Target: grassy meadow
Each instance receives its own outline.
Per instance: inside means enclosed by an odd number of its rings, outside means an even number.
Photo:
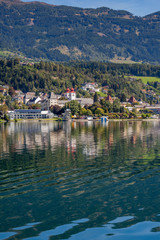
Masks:
[[[147,84],[147,82],[160,82],[160,78],[156,77],[151,77],[137,76],[124,76],[127,77],[125,78],[130,77],[138,79],[141,79],[144,84]]]

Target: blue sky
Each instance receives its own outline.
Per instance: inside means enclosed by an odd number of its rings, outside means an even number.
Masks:
[[[144,16],[151,13],[155,12],[160,11],[160,0],[98,0],[100,1],[96,0],[43,0],[44,2],[56,5],[62,5],[75,6],[85,8],[95,8],[104,6],[118,10],[127,10],[135,15],[140,16]],[[22,1],[29,2],[34,1],[32,0],[24,0]]]

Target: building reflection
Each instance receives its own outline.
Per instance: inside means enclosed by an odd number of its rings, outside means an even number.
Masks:
[[[1,158],[3,157],[2,154],[8,154],[13,151],[19,153],[23,152],[23,149],[30,151],[33,149],[40,149],[42,150],[48,148],[54,151],[60,146],[64,146],[68,154],[72,154],[77,152],[77,148],[82,147],[82,151],[85,156],[97,156],[101,154],[105,154],[109,151],[115,147],[118,147],[120,142],[126,141],[131,144],[130,146],[131,148],[144,138],[146,136],[150,135],[150,137],[154,136],[154,140],[156,133],[158,137],[160,123],[159,121],[151,122],[144,122],[140,121],[136,122],[110,122],[106,124],[102,124],[99,122],[54,122],[50,121],[46,122],[35,122],[20,122],[16,123],[12,122],[8,124],[0,124],[0,146]],[[147,143],[143,140],[143,149],[148,147]]]

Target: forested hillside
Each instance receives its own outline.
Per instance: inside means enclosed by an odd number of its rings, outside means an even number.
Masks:
[[[134,64],[133,65],[121,64],[106,63],[92,62],[84,63],[86,62],[73,62],[62,64],[63,63],[45,62],[35,63],[33,66],[29,65],[22,65],[18,59],[12,59],[10,60],[0,60],[0,85],[8,85],[14,87],[14,89],[20,89],[24,92],[31,91],[44,92],[48,92],[53,91],[58,94],[65,92],[67,87],[68,88],[74,87],[79,95],[80,96],[87,96],[85,91],[81,89],[82,85],[87,82],[94,82],[98,83],[99,87],[107,87],[109,91],[113,96],[118,96],[121,100],[122,94],[129,98],[132,94],[137,98],[145,98],[145,95],[140,90],[146,87],[141,80],[131,80],[130,78],[126,78],[125,75],[137,75],[160,76],[160,68],[157,66]]]
[[[108,8],[88,9],[74,8],[76,7],[57,6],[36,2],[25,3],[19,0],[0,0],[0,50],[3,51],[5,50],[18,53],[31,58],[40,58],[59,61],[68,61],[72,59],[100,61],[106,61],[114,59],[150,62],[160,63],[160,56],[159,52],[160,46],[160,34],[159,30],[160,20],[160,13],[158,12],[145,17],[137,17],[126,11],[116,11]]]

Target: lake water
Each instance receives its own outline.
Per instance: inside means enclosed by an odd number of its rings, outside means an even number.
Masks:
[[[97,122],[75,123],[43,121],[39,122],[0,124],[0,239],[48,240],[46,239],[93,240],[155,240],[160,239],[160,121],[144,122],[111,122],[104,124]]]

